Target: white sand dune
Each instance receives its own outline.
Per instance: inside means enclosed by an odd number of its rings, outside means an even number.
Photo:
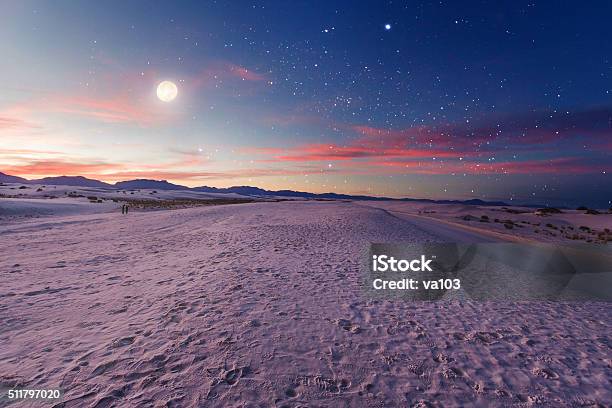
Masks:
[[[52,199],[8,198],[3,198],[0,202],[0,220],[10,221],[18,219],[36,218],[46,216],[60,216],[82,214],[92,214],[106,212],[110,212],[121,206],[119,204],[111,202],[97,203],[93,204],[85,199],[62,198]]]
[[[359,258],[370,242],[437,241],[442,237],[382,209],[346,202],[284,202],[247,204],[128,214],[109,213],[51,217],[0,225],[0,276],[0,387],[61,388],[66,392],[60,407],[163,407],[358,406],[566,406],[611,406],[611,317],[608,303],[486,303],[464,302],[415,303],[366,299],[360,287]],[[22,402],[17,407],[42,405]]]
[[[584,211],[563,209],[562,213],[539,215],[535,208],[467,205],[457,204],[440,204],[394,201],[363,201],[361,205],[384,209],[394,216],[408,220],[419,225],[426,225],[428,230],[433,230],[436,234],[452,241],[474,240],[484,236],[489,241],[549,242],[553,243],[566,242],[578,242],[597,243],[612,242],[612,214],[603,209],[598,215],[588,214]],[[507,220],[512,221],[512,229],[506,228]]]
[[[46,186],[42,185],[0,184],[0,223],[17,221],[50,216],[61,216],[121,212],[121,205],[132,200],[145,200],[155,202],[171,200],[185,200],[250,199],[249,197],[231,193],[206,193],[194,191],[141,189],[137,190],[122,190],[101,188],[55,185]]]

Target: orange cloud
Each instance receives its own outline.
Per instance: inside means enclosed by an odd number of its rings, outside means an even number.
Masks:
[[[25,161],[21,164],[4,166],[2,171],[8,174],[22,176],[48,176],[71,175],[82,175],[84,176],[99,175],[105,172],[114,171],[122,167],[121,165],[97,161],[86,163],[79,163],[57,159],[41,160],[43,159],[30,159]]]
[[[441,149],[409,148],[404,148],[382,144],[378,146],[371,143],[365,143],[361,144],[353,143],[354,144],[344,146],[333,144],[309,144],[288,149],[252,148],[248,150],[253,153],[274,155],[271,159],[259,160],[265,162],[299,162],[322,161],[344,161],[357,159],[378,158],[423,158],[438,157],[457,158],[464,155],[457,152]]]

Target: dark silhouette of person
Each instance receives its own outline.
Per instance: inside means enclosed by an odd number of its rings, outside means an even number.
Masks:
[[[124,203],[121,208],[122,214],[125,214],[126,212],[125,210],[127,209],[125,208],[126,206]]]
[[[129,207],[126,203],[125,208],[125,214],[128,214],[129,208]]]

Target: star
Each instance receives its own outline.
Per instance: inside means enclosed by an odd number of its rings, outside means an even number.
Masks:
[[[384,28],[386,29],[384,30],[388,30],[387,31],[391,29],[391,24],[387,24],[389,23],[385,24]]]

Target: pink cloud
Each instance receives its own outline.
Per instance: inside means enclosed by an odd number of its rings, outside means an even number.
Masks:
[[[22,161],[22,164],[4,166],[2,171],[8,174],[22,176],[48,176],[71,175],[81,175],[85,176],[98,175],[104,172],[111,171],[115,171],[122,167],[121,165],[97,161],[87,163],[67,161],[59,159],[31,159]]]
[[[593,109],[571,113],[532,112],[507,118],[498,122],[494,119],[473,125],[467,123],[414,126],[402,129],[379,128],[367,125],[336,125],[335,127],[353,132],[357,136],[344,144],[332,143],[309,143],[283,149],[275,148],[250,149],[248,153],[261,155],[261,162],[338,162],[344,171],[363,169],[367,171],[433,174],[451,174],[456,173],[485,174],[587,174],[608,171],[607,167],[601,165],[601,153],[611,150],[609,139],[612,133],[608,123],[612,113],[609,109]],[[513,160],[508,157],[523,156],[527,154],[540,156],[535,160]],[[585,154],[581,156],[571,151],[576,145],[585,146]]]
[[[261,81],[265,81],[266,77],[263,75],[244,67],[237,65],[231,64],[227,64],[227,68],[229,69],[230,76],[231,75],[246,81],[252,81],[256,82]]]
[[[265,75],[254,71],[242,66],[227,62],[216,62],[211,64],[189,80],[194,87],[204,87],[213,86],[224,80],[238,79],[242,81],[251,82],[257,82],[266,81],[267,79]]]
[[[612,166],[585,162],[584,159],[573,157],[536,160],[524,160],[495,162],[457,161],[444,161],[424,160],[420,161],[386,160],[373,161],[366,163],[373,168],[387,168],[397,174],[403,174],[407,173],[439,175],[448,174],[469,174],[473,175],[486,174],[556,174],[560,175],[577,174],[592,174],[612,170]],[[353,163],[352,167],[357,166]]]
[[[439,129],[428,126],[417,126],[399,130],[396,130],[366,126],[354,126],[351,128],[363,137],[358,140],[361,144],[375,146],[379,144],[392,145],[396,147],[422,145],[435,146],[435,148],[450,148],[456,150],[472,150],[476,147],[481,146],[494,139],[490,135],[486,135],[482,133],[475,133],[465,137],[460,137],[450,129],[445,128]]]
[[[592,163],[583,158],[569,157],[562,157],[550,159],[519,161],[510,161],[480,164],[468,164],[468,168],[475,173],[494,173],[517,174],[588,174],[599,173],[612,170],[612,166],[608,164],[603,164]]]
[[[166,121],[170,118],[167,113],[147,107],[145,103],[140,103],[125,95],[119,95],[111,98],[100,98],[76,96],[59,98],[54,102],[50,109],[56,112],[67,113],[97,119],[104,122],[111,123],[135,123],[141,125],[148,126]]]
[[[15,117],[5,116],[0,116],[0,130],[30,129],[35,128],[40,127],[29,122]]]
[[[44,98],[27,101],[9,107],[5,112],[12,113],[16,118],[9,120],[1,120],[6,117],[0,117],[0,128],[4,126],[26,126],[30,123],[22,118],[41,113],[56,113],[73,115],[88,118],[107,123],[129,123],[144,126],[150,126],[166,122],[174,118],[168,112],[154,107],[153,103],[147,103],[137,99],[128,94],[119,94],[112,96],[95,96],[79,94],[68,95],[56,94]]]
[[[612,135],[610,124],[612,108],[593,108],[575,112],[539,111],[504,116],[494,115],[473,123],[450,123],[424,126],[415,126],[402,129],[391,129],[360,125],[346,127],[363,136],[362,143],[369,143],[382,140],[387,144],[409,145],[414,144],[427,144],[438,148],[445,147],[457,150],[479,148],[490,146],[511,146],[515,148],[535,150],[547,149],[549,145],[572,140],[577,140],[605,148],[605,143]]]
[[[293,161],[297,162],[306,161],[327,161],[350,160],[364,158],[389,157],[398,157],[425,158],[434,156],[441,157],[458,157],[457,153],[442,150],[424,149],[406,149],[382,146],[375,149],[365,146],[343,146],[323,144],[310,144],[291,151],[287,154],[274,156],[274,160],[279,161]]]

